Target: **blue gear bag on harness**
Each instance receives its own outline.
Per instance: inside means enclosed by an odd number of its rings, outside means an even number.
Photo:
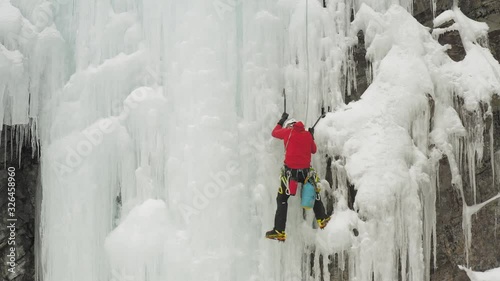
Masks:
[[[307,181],[302,187],[301,200],[301,204],[304,209],[310,209],[314,207],[314,205],[316,198],[316,192],[315,188],[311,182]]]

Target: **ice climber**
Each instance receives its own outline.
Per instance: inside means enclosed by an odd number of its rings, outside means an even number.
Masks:
[[[288,206],[287,201],[290,195],[294,196],[296,194],[298,183],[305,184],[308,180],[313,184],[316,189],[317,196],[313,208],[318,225],[322,229],[326,226],[330,219],[326,214],[317,188],[317,176],[310,164],[312,154],[316,153],[317,148],[313,137],[314,129],[312,128],[306,131],[303,123],[292,118],[288,119],[288,115],[285,111],[278,123],[272,132],[272,137],[283,140],[285,148],[285,153],[284,166],[281,173],[281,184],[276,198],[277,204],[277,208],[275,216],[274,228],[266,233],[266,238],[282,241],[286,240],[285,228],[286,224]]]

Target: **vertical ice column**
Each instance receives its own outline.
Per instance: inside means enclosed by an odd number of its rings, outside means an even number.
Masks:
[[[166,123],[164,122],[168,117],[166,101],[162,94],[162,88],[157,88],[141,87],[132,92],[124,102],[124,109],[118,118],[122,121],[130,137],[130,149],[132,153],[127,161],[122,163],[123,166],[135,171],[135,182],[121,187],[121,199],[122,205],[120,217],[125,217],[131,209],[149,199],[164,199],[166,159],[166,141],[168,133],[166,130]]]
[[[68,280],[75,281],[108,279],[110,273],[104,249],[104,238],[111,231],[116,213],[116,199],[118,186],[126,182],[126,178],[122,178],[123,173],[119,168],[119,164],[126,153],[119,146],[125,142],[122,136],[125,130],[114,119],[102,119],[90,126],[83,132],[74,133],[58,140],[45,148],[42,160],[43,199],[42,203],[41,226],[42,247],[41,252],[43,265],[41,274],[44,280]]]
[[[19,153],[23,142],[30,143],[35,152],[38,147],[40,110],[42,106],[41,101],[48,100],[63,83],[64,69],[62,62],[64,61],[64,43],[58,31],[52,24],[53,16],[50,9],[45,2],[27,8],[25,3],[2,1],[0,5],[0,26],[0,58],[2,62],[2,72],[6,71],[0,80],[0,124],[16,125],[15,130]],[[39,15],[43,15],[43,20],[40,19]],[[47,49],[48,44],[52,47]]]
[[[0,18],[2,19],[0,23],[0,55],[2,78],[0,78],[0,124],[6,124],[11,125],[28,123],[29,95],[28,89],[29,77],[28,64],[25,64],[28,54],[24,48],[19,36],[26,20],[18,9],[10,4],[10,1],[2,1],[0,4]]]
[[[101,42],[103,33],[109,17],[112,11],[111,9],[110,0],[100,1],[95,2],[91,1],[75,1],[75,17],[78,21],[75,29],[78,30],[75,40],[74,51],[75,69],[78,71],[84,70],[91,65],[98,65],[102,60],[98,47]]]
[[[141,87],[135,90],[125,99],[123,110],[117,118],[124,126],[126,133],[119,140],[125,148],[120,164],[121,171],[127,176],[128,181],[120,183],[119,194],[120,200],[117,205],[119,221],[117,227],[106,237],[105,248],[111,264],[110,270],[113,280],[126,280],[149,281],[162,280],[162,274],[164,270],[162,257],[165,251],[164,247],[167,241],[175,245],[175,229],[169,222],[168,215],[163,193],[165,186],[164,176],[166,164],[165,141],[167,133],[164,121],[167,117],[166,100],[163,96],[162,88]]]
[[[286,88],[287,96],[287,111],[292,116],[306,121],[306,126],[310,126],[318,116],[322,105],[334,108],[343,102],[341,82],[346,77],[348,46],[345,40],[347,35],[346,12],[351,13],[344,1],[336,1],[324,9],[318,1],[283,1],[276,6],[264,1],[259,1],[256,8],[253,4],[243,3],[244,29],[244,56],[242,65],[244,69],[243,96],[244,122],[240,125],[242,136],[249,141],[244,142],[245,151],[251,152],[244,155],[244,160],[255,162],[257,166],[247,163],[246,175],[257,200],[256,213],[260,218],[260,233],[255,234],[261,236],[272,227],[276,204],[275,199],[279,181],[279,168],[283,161],[281,141],[270,139],[270,132],[283,110],[282,88]],[[289,211],[287,225],[290,243],[281,248],[264,240],[259,241],[260,256],[259,279],[273,278],[277,280],[301,280],[309,274],[309,253],[314,252],[314,231],[312,227],[312,212],[309,212],[307,220],[303,219],[300,207],[294,196],[289,201]],[[286,266],[286,264],[302,264],[300,268]],[[319,260],[319,251],[315,258]]]
[[[286,88],[292,93],[291,103],[295,105],[294,112],[295,116],[307,122],[306,126],[312,125],[318,116],[321,107],[330,108],[335,108],[344,102],[345,90],[345,83],[348,73],[354,74],[353,65],[348,62],[349,52],[350,36],[346,22],[351,13],[350,4],[343,1],[332,3],[325,8],[317,1],[299,1],[287,8],[289,15],[283,19],[289,18],[289,23],[285,22],[286,29],[284,47],[287,51],[284,62],[286,77]]]
[[[248,198],[251,203],[250,220],[254,228],[250,231],[255,249],[255,260],[252,264],[253,270],[250,275],[250,280],[296,280],[301,277],[302,241],[296,238],[300,234],[296,231],[296,204],[290,204],[287,226],[288,233],[294,233],[283,247],[263,238],[266,231],[273,228],[276,205],[276,196],[279,183],[279,168],[283,161],[282,142],[271,139],[271,131],[284,110],[283,105],[282,89],[286,88],[287,100],[287,112],[293,116],[297,116],[295,99],[296,89],[286,82],[287,78],[284,67],[289,61],[288,29],[290,13],[285,7],[265,1],[248,2],[244,1],[241,6],[243,21],[242,35],[243,47],[241,51],[242,61],[242,121],[238,129],[241,149],[239,162],[242,168],[241,176],[248,191]],[[294,267],[285,267],[284,264],[294,264]],[[288,202],[294,202],[293,198]]]
[[[165,44],[165,60],[162,65],[165,70],[165,95],[168,101],[168,123],[166,183],[164,193],[169,211],[176,219],[176,232],[181,233],[180,243],[183,254],[165,251],[164,260],[165,273],[169,280],[185,279],[190,280],[206,279],[215,280],[248,280],[252,271],[254,236],[248,234],[254,229],[249,221],[251,201],[248,191],[240,175],[241,169],[237,160],[239,151],[235,96],[236,82],[235,68],[237,59],[235,21],[235,7],[225,5],[229,10],[222,15],[217,12],[212,1],[169,1],[165,4],[171,16],[165,18],[164,32]]]
[[[47,107],[46,132],[44,136],[44,152],[42,178],[44,187],[43,192],[41,228],[42,243],[41,247],[42,263],[40,275],[45,280],[108,280],[113,276],[104,249],[104,239],[113,228],[120,211],[121,190],[132,190],[135,185],[136,154],[147,154],[151,143],[146,141],[142,147],[144,135],[129,135],[129,130],[134,131],[125,120],[131,116],[123,110],[133,106],[129,102],[123,106],[123,101],[133,89],[143,84],[148,53],[145,48],[140,49],[137,42],[142,37],[132,30],[137,21],[132,13],[115,14],[109,1],[94,3],[76,1],[70,5],[76,11],[71,18],[59,17],[58,22],[65,31],[69,54],[74,55],[73,62],[65,66],[69,69],[76,69],[68,83],[54,95]],[[48,84],[37,83],[39,89],[46,89]],[[147,182],[149,175],[143,172],[143,182]],[[37,54],[42,54],[46,47],[40,46]],[[46,42],[52,42],[54,37],[46,36]],[[140,143],[138,151],[134,151],[136,141]],[[106,37],[110,33],[123,35]],[[146,164],[149,156],[144,157]],[[71,37],[75,32],[76,38]]]

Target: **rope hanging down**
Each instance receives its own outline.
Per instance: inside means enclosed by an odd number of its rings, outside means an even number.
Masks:
[[[306,0],[306,49],[306,61],[307,67],[306,65],[307,75],[307,81],[306,88],[307,86],[306,95],[306,107],[305,122],[307,123],[308,114],[309,102],[310,81],[310,71],[309,52],[308,33],[308,14],[309,0]]]

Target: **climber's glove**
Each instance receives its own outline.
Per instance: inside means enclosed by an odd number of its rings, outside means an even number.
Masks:
[[[282,116],[278,123],[280,126],[284,126],[283,125],[288,118],[289,116],[289,114],[285,112],[283,112]]]

